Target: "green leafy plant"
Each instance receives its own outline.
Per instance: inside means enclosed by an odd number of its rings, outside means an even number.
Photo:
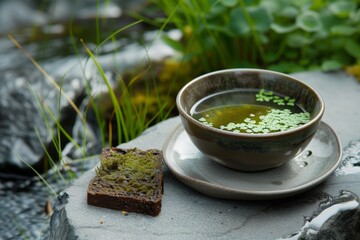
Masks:
[[[318,0],[314,1],[306,0],[259,0],[255,1],[245,0],[201,0],[197,1],[183,0],[178,1],[170,0],[155,0],[155,4],[166,14],[169,28],[175,27],[183,32],[183,38],[181,42],[167,39],[168,44],[185,54],[188,60],[200,67],[203,72],[222,68],[239,67],[261,67],[288,73],[292,72],[317,69],[321,69],[325,71],[336,70],[346,66],[355,64],[360,61],[360,31],[359,27],[360,21],[360,3],[356,0]]]

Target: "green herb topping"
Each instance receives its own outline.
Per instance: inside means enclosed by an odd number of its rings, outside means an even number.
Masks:
[[[239,133],[241,132],[252,133],[264,133],[284,131],[292,129],[297,127],[308,122],[310,118],[310,114],[308,112],[298,113],[293,113],[288,109],[281,110],[277,109],[271,109],[268,114],[259,117],[260,121],[256,121],[250,116],[241,123],[232,123],[232,122],[225,126],[223,125],[219,128],[226,130]]]
[[[103,180],[111,184],[117,191],[124,191],[128,193],[138,193],[146,195],[152,195],[154,192],[155,176],[159,168],[157,167],[160,163],[155,155],[149,152],[142,154],[137,153],[135,149],[133,149],[124,154],[121,154],[111,150],[111,155],[104,156],[100,155],[101,167],[96,169],[96,175]]]
[[[265,89],[261,89],[256,95],[256,101],[261,102],[270,102],[270,101],[278,105],[283,105],[294,106],[296,100],[287,96],[286,96],[283,98],[279,96],[275,95],[274,95],[273,91],[266,91]]]

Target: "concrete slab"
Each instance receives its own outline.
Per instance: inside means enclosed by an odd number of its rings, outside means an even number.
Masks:
[[[87,172],[73,183],[71,187],[65,190],[69,197],[61,197],[56,206],[51,222],[51,239],[58,239],[66,237],[66,239],[278,239],[299,231],[304,224],[304,217],[312,215],[314,211],[318,210],[320,202],[327,200],[332,196],[338,196],[341,190],[348,190],[359,196],[360,192],[360,174],[351,174],[337,176],[333,175],[320,185],[300,195],[284,199],[268,201],[234,201],[211,198],[199,193],[178,181],[166,167],[164,167],[165,181],[165,189],[162,210],[158,217],[145,216],[140,214],[130,213],[126,216],[117,211],[90,206],[86,205],[86,192],[88,183],[95,175],[93,170]],[[360,109],[358,105],[360,101],[360,85],[356,80],[342,72],[334,73],[307,72],[293,75],[317,89],[325,100],[326,108],[323,120],[336,130],[344,148],[352,141],[360,139]],[[161,148],[167,137],[181,121],[176,117],[160,123],[144,132],[140,137],[119,146],[125,148],[137,147],[141,149]]]

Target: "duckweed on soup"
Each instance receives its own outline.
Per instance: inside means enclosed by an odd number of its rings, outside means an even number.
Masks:
[[[241,90],[234,90],[226,91],[214,94],[202,99],[194,105],[190,112],[193,117],[205,125],[221,129],[238,133],[251,133],[249,134],[264,133],[279,132],[293,129],[310,121],[310,113],[306,112],[301,106],[297,104],[295,99],[275,93],[271,91],[251,89]]]

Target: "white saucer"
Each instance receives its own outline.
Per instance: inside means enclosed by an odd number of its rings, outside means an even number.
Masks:
[[[226,199],[247,199],[256,200],[281,198],[291,196],[302,192],[320,183],[336,169],[341,160],[341,145],[337,136],[333,129],[328,125],[322,121],[318,130],[308,146],[301,155],[293,159],[284,165],[280,167],[265,171],[253,173],[242,172],[233,170],[225,167],[213,161],[202,154],[193,144],[181,124],[177,127],[165,143],[163,151],[165,161],[171,172],[182,182],[196,190],[209,196]]]

